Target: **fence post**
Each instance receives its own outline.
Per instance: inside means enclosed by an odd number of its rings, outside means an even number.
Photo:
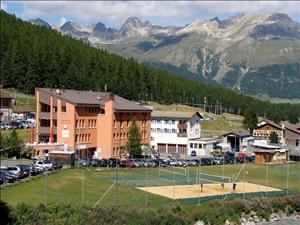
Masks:
[[[288,156],[287,154],[288,158],[287,165],[287,173],[286,188],[286,195],[290,194],[289,193],[289,168],[290,170],[289,165],[289,152],[287,152]]]
[[[82,175],[81,173],[82,177],[81,188],[82,192],[81,190],[82,193],[81,194],[81,205],[83,208],[84,200],[84,171],[82,167]]]
[[[45,198],[44,201],[45,206],[47,207],[47,201],[48,195],[47,197],[48,193],[47,191],[48,181],[48,176],[46,171],[45,174],[45,179],[44,194],[45,195],[44,198]]]

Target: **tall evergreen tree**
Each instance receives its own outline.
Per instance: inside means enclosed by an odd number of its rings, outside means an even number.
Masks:
[[[274,144],[278,144],[279,142],[279,138],[276,132],[272,132],[269,137],[269,139],[270,143]]]
[[[244,116],[243,123],[246,128],[249,129],[250,133],[252,134],[253,131],[257,125],[258,121],[257,114],[256,116],[256,112],[252,107],[247,109],[246,110],[244,114]]]
[[[133,156],[141,155],[142,147],[141,149],[141,144],[142,138],[140,132],[140,130],[137,124],[135,119],[133,119],[132,123],[129,129],[129,135],[127,141],[127,149],[130,155]]]

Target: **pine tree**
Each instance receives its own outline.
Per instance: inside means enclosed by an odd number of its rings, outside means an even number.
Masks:
[[[7,148],[9,153],[9,157],[17,156],[18,157],[20,156],[21,146],[22,143],[21,142],[18,137],[17,133],[15,129],[13,129],[13,130],[9,136],[6,141]]]
[[[243,123],[245,127],[249,129],[251,134],[252,134],[253,131],[257,125],[258,121],[258,120],[255,110],[253,108],[249,108],[245,110],[244,116]]]
[[[274,144],[278,144],[279,142],[279,138],[276,132],[272,132],[269,137],[270,143]]]
[[[129,135],[127,141],[127,149],[130,155],[130,156],[134,156],[141,155],[142,148],[141,147],[141,142],[142,138],[140,132],[140,130],[137,124],[136,123],[135,119],[133,119],[132,123],[129,129]]]

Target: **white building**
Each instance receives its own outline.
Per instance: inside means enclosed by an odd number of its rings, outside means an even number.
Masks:
[[[210,152],[215,148],[217,144],[221,142],[221,139],[217,137],[213,137],[211,138],[197,138],[188,140],[188,155],[191,156],[206,156],[210,155]]]
[[[187,155],[187,147],[189,139],[200,138],[201,130],[200,121],[204,117],[198,112],[190,112],[168,111],[153,111],[151,115],[152,116],[151,127],[151,147],[156,150],[161,154],[167,154],[178,153],[181,155]]]

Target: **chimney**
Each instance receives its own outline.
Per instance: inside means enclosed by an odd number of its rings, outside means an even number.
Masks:
[[[110,101],[114,101],[114,94],[110,92],[111,93],[107,93],[103,98],[103,99],[105,102]]]

